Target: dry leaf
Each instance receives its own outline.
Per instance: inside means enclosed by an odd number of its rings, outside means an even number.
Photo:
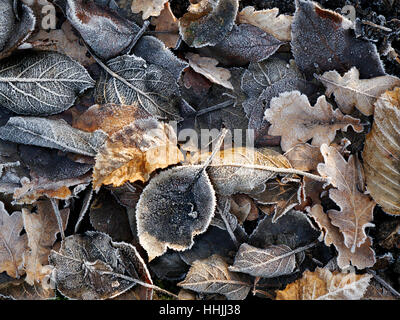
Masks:
[[[147,181],[151,173],[158,168],[164,168],[172,164],[176,164],[183,160],[183,156],[178,148],[175,133],[170,125],[148,117],[140,118],[143,114],[137,113],[139,118],[129,124],[113,134],[100,149],[96,157],[96,162],[93,173],[93,185],[96,190],[102,185],[111,184],[115,187],[121,186],[126,182]]]
[[[302,278],[290,284],[283,290],[277,291],[276,299],[279,300],[360,300],[364,295],[368,286],[372,276],[368,274],[364,274],[358,275],[353,272],[347,273],[332,272],[325,268],[318,268],[313,272],[307,270],[304,272]]]
[[[11,281],[5,284],[0,284],[0,301],[3,298],[7,300],[41,300],[56,299],[56,293],[54,289],[48,288],[44,288],[40,285],[35,284],[31,286],[22,279]]]
[[[24,253],[23,262],[26,275],[25,281],[31,285],[42,282],[42,280],[52,272],[52,268],[48,264],[48,257],[53,246],[57,238],[56,235],[60,232],[56,217],[52,205],[49,201],[37,201],[37,213],[34,213],[25,208],[22,209],[24,227],[27,233],[29,250]],[[60,213],[63,224],[63,229],[65,230],[68,220],[70,209],[61,209]]]
[[[293,17],[288,15],[279,14],[279,10],[278,8],[256,11],[254,7],[248,6],[238,13],[237,19],[239,23],[244,23],[253,25],[272,35],[279,40],[284,41],[291,41],[291,25],[293,21]]]
[[[337,261],[338,266],[342,269],[346,268],[351,265],[355,266],[359,269],[364,269],[373,266],[376,261],[375,254],[372,248],[372,241],[370,237],[367,237],[366,241],[352,253],[350,249],[345,246],[343,234],[339,230],[339,228],[334,226],[331,222],[327,214],[325,214],[321,205],[317,204],[307,211],[312,216],[324,233],[323,239],[326,245],[329,246],[333,244],[336,248],[338,252]]]
[[[155,31],[165,31],[172,32],[169,34],[164,34],[160,33],[155,36],[164,43],[166,47],[171,48],[175,48],[178,42],[179,38],[179,23],[177,19],[171,10],[170,3],[166,2],[163,9],[160,14],[157,18],[152,19],[152,24],[155,24]]]
[[[207,293],[216,293],[225,295],[228,300],[242,300],[246,298],[251,286],[250,282],[243,276],[229,271],[228,269],[228,265],[219,255],[214,255],[206,259],[195,261],[189,271],[184,281],[178,283],[178,286],[198,292]]]
[[[400,86],[400,79],[394,76],[388,75],[367,79],[360,79],[358,68],[354,67],[342,77],[337,71],[332,71],[326,72],[321,76],[316,77],[326,86],[326,94],[328,98],[333,94],[340,110],[346,114],[350,114],[355,107],[363,113],[364,115],[369,116],[374,113],[374,104],[385,91],[390,90],[397,86]]]
[[[356,158],[351,154],[347,162],[336,148],[323,144],[321,147],[321,152],[324,158],[324,164],[318,164],[318,171],[320,175],[327,178],[329,183],[336,187],[329,190],[329,197],[340,207],[341,211],[333,210],[329,210],[328,214],[331,221],[344,235],[344,243],[350,249],[352,253],[366,241],[367,237],[365,230],[368,227],[373,227],[372,221],[373,219],[373,211],[376,204],[368,195],[364,194],[358,190],[358,183],[356,167]]]
[[[27,234],[20,235],[23,228],[23,221],[21,212],[15,212],[10,216],[5,209],[3,202],[0,201],[0,273],[5,271],[10,277],[17,278],[22,274],[21,269],[23,254],[27,248]]]
[[[357,132],[362,132],[364,127],[360,124],[360,120],[341,113],[339,109],[333,110],[332,105],[328,103],[325,96],[319,97],[314,107],[311,106],[307,96],[297,91],[283,93],[278,97],[271,100],[270,108],[265,110],[265,119],[272,124],[268,132],[271,135],[281,136],[281,146],[283,151],[287,151],[299,143],[305,143],[312,138],[312,145],[320,146],[324,143],[329,143],[333,141],[336,135],[336,130],[341,130],[346,131],[350,125]]]
[[[159,16],[164,8],[164,4],[169,1],[167,0],[136,0],[132,1],[131,9],[133,13],[137,13],[142,12],[142,19],[145,20],[152,16]]]
[[[203,57],[199,56],[201,55],[191,53],[187,53],[185,57],[189,60],[189,64],[191,68],[198,73],[202,74],[204,76],[212,82],[220,85],[226,88],[233,90],[233,87],[229,80],[231,77],[231,73],[226,68],[216,67],[219,62],[213,58]]]
[[[371,131],[367,136],[363,153],[364,165],[367,188],[374,200],[382,207],[384,211],[390,214],[400,214],[400,116],[400,88],[396,88],[395,90],[386,92],[375,104],[374,123]]]
[[[303,144],[299,144],[288,150],[285,155],[293,167],[293,168],[304,171],[316,171],[318,164],[323,162],[323,157],[318,146],[313,146],[307,143]]]
[[[244,194],[236,194],[231,197],[230,212],[237,218],[239,223],[242,224],[245,220],[252,221],[257,220],[258,216],[258,209],[253,200],[248,196]]]

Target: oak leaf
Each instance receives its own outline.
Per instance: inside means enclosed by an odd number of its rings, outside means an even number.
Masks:
[[[326,87],[326,94],[329,98],[333,93],[336,101],[341,111],[347,114],[351,113],[355,107],[363,113],[364,115],[369,116],[374,113],[374,104],[385,91],[393,89],[396,86],[400,86],[400,79],[394,76],[389,75],[381,76],[369,79],[360,79],[360,75],[357,68],[353,66],[343,77],[336,71],[325,72],[322,76],[317,77]]]
[[[374,122],[371,132],[367,135],[363,153],[364,165],[367,188],[373,198],[383,209],[386,213],[400,215],[400,129],[399,125],[400,121],[400,88],[395,88],[394,91],[388,91],[382,95],[375,105]]]
[[[332,104],[329,104],[324,96],[319,97],[314,107],[311,106],[306,95],[303,95],[298,91],[282,93],[279,97],[271,99],[270,108],[265,110],[265,119],[272,124],[268,132],[271,135],[281,136],[281,146],[283,151],[287,151],[291,148],[300,143],[305,143],[312,138],[312,145],[320,146],[324,143],[329,143],[333,141],[336,135],[336,130],[341,130],[346,131],[350,125],[357,132],[362,132],[364,127],[360,124],[360,120],[341,113],[339,109],[333,110]]]
[[[332,272],[325,268],[318,268],[313,272],[307,270],[304,272],[302,278],[290,284],[283,290],[277,291],[277,295],[276,300],[360,300],[364,295],[368,286],[372,276],[368,274],[362,274],[358,275],[353,272],[347,273]]]

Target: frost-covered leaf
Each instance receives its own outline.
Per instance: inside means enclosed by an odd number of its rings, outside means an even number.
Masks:
[[[220,85],[226,88],[233,90],[233,87],[229,80],[231,77],[231,73],[226,69],[221,67],[217,67],[218,61],[212,58],[204,57],[199,56],[201,55],[191,53],[187,53],[185,57],[189,60],[189,64],[192,69],[198,73],[202,74],[204,76],[212,82]]]
[[[57,239],[57,235],[60,231],[56,216],[53,209],[50,201],[39,201],[36,203],[37,207],[37,214],[25,208],[22,209],[24,227],[27,233],[29,250],[24,253],[23,260],[24,269],[26,273],[25,281],[31,285],[42,282],[46,276],[50,274],[52,270],[48,265],[48,258],[52,247]],[[60,212],[64,231],[66,228],[70,211],[69,209],[62,209]]]
[[[364,295],[371,279],[373,275],[367,274],[357,274],[353,272],[346,273],[332,272],[325,268],[318,268],[313,272],[307,270],[304,272],[302,278],[290,284],[283,290],[277,291],[277,300],[360,300]]]
[[[137,112],[138,118],[110,136],[101,148],[96,156],[96,162],[93,173],[93,185],[96,190],[102,185],[113,184],[114,187],[122,186],[125,182],[134,182],[139,180],[144,182],[148,180],[151,173],[157,169],[166,167],[183,161],[183,155],[177,146],[177,140],[176,135],[172,128],[169,124],[157,121],[156,119]]]
[[[161,41],[154,37],[150,36],[143,36],[138,42],[135,46],[133,50],[133,54],[144,59],[148,64],[153,64],[168,71],[175,77],[176,81],[178,81],[180,77],[182,72],[188,65],[186,62],[176,57]]]
[[[200,166],[184,166],[170,169],[162,172],[150,180],[149,184],[145,188],[142,193],[136,208],[137,229],[140,243],[147,252],[150,260],[164,253],[168,247],[177,250],[182,251],[192,247],[193,243],[193,237],[206,231],[214,214],[216,204],[215,193],[210,181],[207,175]],[[197,176],[201,170],[201,175]]]
[[[219,0],[215,1],[207,0],[203,0],[198,3],[189,5],[188,11],[179,21],[179,30],[182,38],[189,46],[197,48],[208,46],[213,46],[223,40],[229,31],[231,31],[234,25],[239,5],[237,0]]]
[[[0,138],[4,140],[10,141],[18,143],[45,147],[91,156],[95,156],[99,148],[104,142],[107,136],[103,131],[99,130],[92,133],[88,133],[71,127],[68,123],[63,120],[53,120],[45,118],[29,117],[11,117],[5,126],[0,127]]]
[[[177,100],[180,94],[175,78],[172,73],[157,65],[153,64],[147,64],[144,60],[133,55],[123,55],[108,61],[107,65],[118,77],[111,76],[107,73],[103,74],[102,78],[97,87],[97,97],[98,103],[110,103],[132,105],[138,105],[152,115],[161,118],[166,118],[172,120],[181,120]]]
[[[164,4],[169,0],[134,0],[136,1],[132,1],[131,9],[133,13],[138,13],[142,12],[142,19],[145,20],[152,16],[159,16],[164,8]]]
[[[261,250],[245,243],[241,245],[237,254],[233,265],[229,267],[229,271],[246,273],[256,277],[264,277],[271,278],[292,273],[294,270],[296,265],[295,256],[291,248],[285,245],[274,245]]]
[[[238,13],[237,19],[239,23],[244,23],[253,25],[272,35],[279,40],[284,41],[291,41],[291,25],[293,20],[292,16],[281,14],[280,16],[278,8],[256,11],[254,7],[248,6]]]
[[[296,169],[306,171],[316,171],[318,164],[323,162],[323,158],[321,154],[319,146],[313,146],[307,143],[304,144],[298,144],[286,152],[285,155],[288,159],[293,167]]]
[[[374,200],[382,207],[384,211],[390,214],[400,214],[400,116],[400,89],[395,87],[395,90],[384,93],[375,105],[374,122],[371,132],[367,136],[363,152],[364,165],[367,188]]]
[[[160,256],[154,259],[149,263],[149,267],[155,274],[158,278],[171,281],[178,281],[183,280],[187,273],[189,269],[189,265],[184,262],[178,252],[169,250],[167,252]]]
[[[0,62],[0,104],[19,114],[30,115],[47,115],[59,113],[67,109],[72,106],[78,94],[94,86],[94,82],[86,70],[78,63],[67,56],[56,52],[32,52],[27,54],[14,56]]]
[[[296,11],[292,27],[292,37],[291,46],[294,57],[298,66],[307,76],[312,77],[314,73],[321,73],[325,71],[335,70],[341,73],[346,72],[353,66],[357,67],[362,78],[368,78],[386,75],[385,71],[376,48],[374,44],[361,39],[356,38],[352,29],[354,24],[351,21],[337,13],[330,10],[326,10],[322,8],[315,2],[306,0],[296,0]]]
[[[364,127],[360,124],[360,120],[341,113],[339,109],[333,110],[332,104],[329,104],[324,96],[319,97],[314,107],[311,106],[306,95],[303,95],[298,91],[282,93],[279,97],[271,99],[270,108],[265,110],[265,119],[271,123],[268,133],[272,135],[281,136],[281,146],[283,151],[286,151],[300,143],[305,143],[312,138],[312,145],[320,146],[324,143],[329,143],[333,141],[336,135],[336,130],[341,130],[346,131],[350,125],[357,132],[362,132]]]
[[[365,115],[369,116],[374,113],[374,104],[386,90],[390,90],[397,86],[400,86],[400,79],[394,76],[388,75],[367,79],[360,79],[360,74],[355,66],[342,77],[337,71],[330,71],[317,78],[326,86],[326,94],[329,98],[333,93],[336,101],[341,111],[348,114],[352,112],[355,107]]]
[[[372,248],[372,240],[368,236],[366,240],[360,247],[356,247],[354,252],[351,252],[350,248],[345,246],[343,234],[339,230],[339,228],[333,225],[328,215],[323,211],[323,207],[318,204],[308,210],[310,216],[313,217],[316,222],[319,226],[323,233],[322,239],[327,246],[334,245],[338,252],[337,261],[339,268],[343,269],[352,265],[360,269],[364,269],[373,266],[376,261],[375,254]]]
[[[21,2],[12,0],[2,0],[0,4],[0,60],[8,56],[31,35],[35,27],[36,19],[32,10],[27,6]],[[14,4],[16,5],[14,9]],[[16,12],[14,12],[15,8]]]
[[[0,284],[0,300],[4,299],[7,300],[30,300],[28,301],[37,300],[42,300],[55,299],[56,293],[54,289],[50,288],[44,288],[40,285],[36,284],[34,285],[30,285],[22,279],[17,279],[19,280],[14,280],[9,282],[5,284]]]
[[[116,12],[102,6],[97,5],[94,1],[78,0],[57,0],[56,3],[62,7],[67,18],[71,24],[80,34],[85,41],[98,57],[107,60],[125,52],[131,43],[140,28],[135,24],[129,20],[119,16]]]
[[[199,49],[199,52],[215,58],[222,63],[229,66],[236,65],[244,65],[250,62],[259,62],[267,59],[277,51],[283,43],[279,40],[257,27],[247,24],[241,24],[241,25],[233,27],[231,32],[221,41],[214,45]]]
[[[168,34],[164,34],[160,33],[155,36],[164,43],[166,47],[171,48],[175,48],[179,40],[179,22],[177,18],[176,18],[171,10],[170,3],[166,2],[163,9],[158,17],[152,19],[152,24],[155,24],[155,31],[168,31],[172,33]]]
[[[23,221],[21,212],[15,212],[11,215],[8,214],[4,207],[4,203],[0,201],[0,273],[5,271],[11,277],[16,278],[23,273],[20,269],[21,269],[23,254],[27,248],[27,234],[20,235],[23,228]]]
[[[370,197],[358,189],[358,183],[355,159],[354,155],[351,154],[347,162],[336,148],[323,144],[321,147],[321,152],[324,158],[324,164],[318,164],[318,172],[330,182],[335,188],[329,190],[329,197],[340,207],[341,211],[333,210],[329,210],[328,214],[331,221],[344,235],[344,243],[354,253],[357,247],[360,247],[367,239],[365,228],[375,226],[372,224],[373,216],[373,211],[376,204]]]
[[[151,278],[146,267],[143,260],[138,253],[134,246],[121,242],[122,243],[113,242],[109,236],[98,232],[87,232],[83,235],[73,235],[66,238],[62,243],[59,252],[52,250],[49,259],[50,263],[55,269],[55,279],[58,290],[65,296],[72,299],[93,300],[100,300],[112,298],[120,295],[132,288],[136,284],[133,280],[138,279],[151,284]]]
[[[184,281],[177,283],[180,287],[202,293],[216,293],[225,295],[228,300],[242,300],[246,298],[250,290],[251,285],[248,279],[242,275],[232,272],[228,270],[228,265],[219,255],[214,255],[206,259],[195,261],[189,271]]]
[[[251,193],[256,187],[260,187],[264,182],[277,176],[277,173],[267,169],[268,167],[279,168],[291,168],[290,164],[286,158],[277,152],[269,149],[256,149],[240,147],[238,148],[231,148],[219,151],[215,155],[207,171],[214,186],[217,193],[221,195],[231,195],[237,193]],[[206,161],[210,154],[208,153],[203,153],[191,159],[192,163],[201,163]]]

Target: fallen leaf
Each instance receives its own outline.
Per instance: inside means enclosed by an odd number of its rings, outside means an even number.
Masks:
[[[150,180],[149,184],[145,188],[142,193],[136,208],[136,215],[137,229],[140,243],[147,252],[150,261],[166,252],[167,248],[182,251],[186,249],[190,249],[194,244],[193,237],[206,231],[214,214],[216,204],[215,193],[207,174],[203,172],[201,166],[184,166],[170,169],[162,172]]]
[[[175,48],[178,42],[179,38],[179,22],[177,18],[176,18],[171,10],[170,3],[166,2],[163,9],[158,17],[152,19],[152,25],[154,23],[156,31],[167,31],[171,33],[167,34],[160,33],[155,36],[164,43],[166,47],[171,48]]]
[[[366,228],[375,226],[372,224],[373,216],[373,211],[376,204],[369,196],[359,191],[357,187],[357,174],[354,154],[350,156],[347,162],[336,148],[323,144],[321,147],[321,152],[324,158],[324,164],[318,164],[318,171],[320,175],[327,178],[329,183],[335,186],[329,192],[329,197],[340,207],[341,211],[333,210],[329,210],[328,214],[331,221],[343,234],[344,238],[344,244],[354,253],[357,247],[359,247],[367,240]]]
[[[142,12],[142,19],[145,20],[152,16],[159,16],[164,8],[164,6],[168,0],[134,0],[136,1],[132,1],[131,9],[133,13],[138,13]]]
[[[0,201],[0,273],[5,271],[10,277],[17,278],[24,273],[21,271],[23,254],[27,248],[27,234],[20,235],[23,228],[22,212],[15,212],[11,215],[8,214],[4,207],[4,203]]]
[[[239,23],[244,24],[244,23],[253,25],[272,35],[279,40],[284,41],[291,41],[291,25],[293,21],[293,17],[288,15],[283,14],[279,15],[279,10],[278,8],[256,11],[254,7],[248,6],[238,13],[237,20]]]
[[[353,66],[357,67],[362,78],[371,78],[385,75],[385,71],[376,48],[374,44],[361,39],[356,38],[352,29],[354,24],[349,20],[334,11],[322,9],[317,3],[312,1],[300,0],[296,0],[296,10],[292,27],[292,39],[291,44],[292,52],[298,66],[308,77],[312,77],[314,73],[321,73],[326,71],[335,70],[341,73],[346,72]]]
[[[182,38],[189,46],[196,48],[215,45],[224,39],[228,32],[232,30],[236,17],[239,5],[237,0],[219,0],[215,1],[203,0],[198,3],[190,5],[187,12],[179,20],[179,31]]]
[[[384,211],[390,214],[400,214],[400,130],[399,126],[400,118],[400,95],[400,88],[395,88],[395,91],[388,91],[382,95],[375,105],[374,121],[371,132],[367,135],[363,152],[364,165],[367,188],[374,200],[382,207]]]
[[[276,300],[360,300],[364,295],[368,286],[372,276],[368,274],[362,274],[358,275],[353,272],[347,273],[332,272],[325,268],[318,268],[313,272],[307,270],[304,272],[302,278],[293,283],[288,285],[284,290],[277,291],[277,295]]]
[[[370,117],[374,112],[374,104],[385,91],[395,89],[393,88],[400,85],[400,79],[394,76],[388,75],[367,79],[360,79],[360,74],[355,66],[342,77],[337,71],[326,72],[321,76],[316,77],[326,86],[326,94],[329,98],[333,93],[336,101],[341,111],[347,114],[351,113],[355,107],[365,115]]]
[[[67,109],[72,106],[77,96],[85,90],[94,86],[94,82],[86,70],[77,62],[65,55],[54,52],[34,52],[22,55],[16,55],[0,61],[0,104],[6,107],[15,113],[27,115],[49,115],[59,113]]]
[[[344,243],[344,237],[337,227],[332,224],[328,215],[323,211],[323,207],[319,204],[315,204],[312,208],[308,210],[309,215],[314,218],[314,219],[323,232],[323,236],[322,239],[327,246],[334,245],[338,252],[337,261],[339,268],[343,269],[352,265],[360,269],[364,269],[372,266],[376,263],[375,253],[372,248],[372,240],[368,236],[366,240],[360,247],[356,247],[353,253]]]
[[[318,146],[313,146],[307,143],[302,144],[298,144],[293,147],[286,152],[285,155],[291,164],[295,169],[306,171],[316,171],[318,164],[323,162],[323,157]]]
[[[57,238],[57,234],[60,232],[58,223],[52,205],[49,201],[39,201],[36,203],[37,209],[37,213],[29,212],[31,211],[23,207],[22,211],[24,227],[27,233],[29,250],[24,253],[23,260],[24,269],[26,273],[25,281],[31,285],[42,282],[44,278],[52,272],[52,268],[49,267],[48,258],[51,250]],[[61,209],[60,213],[63,225],[63,229],[65,230],[67,224],[70,211],[69,209]]]
[[[2,285],[0,283],[0,301],[2,297],[7,300],[30,300],[28,301],[37,300],[48,300],[55,299],[56,293],[54,289],[48,288],[44,288],[40,285],[34,284],[35,285],[30,285],[21,279],[17,279],[19,280],[14,280]]]
[[[186,57],[189,61],[190,67],[195,71],[203,75],[212,82],[220,85],[226,88],[233,90],[233,87],[229,80],[231,77],[231,73],[226,68],[216,67],[219,62],[213,58],[203,57],[199,56],[201,55],[191,53],[187,53]]]
[[[214,255],[206,259],[195,261],[189,271],[184,281],[177,283],[180,287],[198,292],[207,293],[215,293],[222,294],[229,300],[242,300],[246,298],[250,290],[251,284],[244,276],[228,271],[228,265],[219,255]]]
[[[184,262],[178,252],[169,250],[167,252],[149,262],[149,267],[154,274],[159,278],[164,280],[173,281],[178,281],[183,280],[187,273],[189,269],[189,265]]]
[[[360,124],[360,120],[341,113],[339,109],[333,110],[332,104],[329,104],[324,96],[319,97],[314,107],[311,106],[306,95],[302,95],[299,91],[293,91],[280,94],[280,96],[271,100],[270,108],[265,110],[265,119],[272,124],[268,132],[271,135],[281,136],[281,146],[283,151],[287,151],[299,143],[305,143],[312,138],[312,145],[320,146],[324,143],[329,143],[333,141],[336,135],[336,130],[341,130],[346,131],[350,125],[357,132],[362,132],[364,127]]]

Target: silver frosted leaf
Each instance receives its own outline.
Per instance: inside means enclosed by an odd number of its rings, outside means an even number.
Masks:
[[[118,76],[117,77],[108,75],[108,73],[103,75],[96,89],[97,94],[98,103],[110,103],[130,105],[137,105],[143,108],[150,114],[159,118],[166,118],[172,120],[180,120],[178,100],[179,94],[179,89],[174,76],[164,68],[154,64],[147,64],[146,61],[133,55],[123,55],[107,62],[107,67]]]
[[[49,115],[59,113],[67,109],[72,106],[78,94],[89,88],[94,87],[94,82],[86,70],[78,63],[67,56],[56,52],[42,52],[36,53],[32,53],[21,55],[11,57],[0,62],[0,105],[6,107],[16,113],[26,115]]]
[[[0,139],[22,144],[32,145],[50,148],[91,156],[95,156],[99,147],[103,144],[107,136],[103,131],[99,130],[92,133],[85,132],[71,127],[68,123],[63,120],[53,120],[44,118],[30,117],[11,117],[5,126],[0,127]]]
[[[4,47],[12,32],[15,22],[15,16],[13,12],[13,7],[12,0],[4,0],[0,2],[0,51],[2,51]]]
[[[271,278],[280,276],[290,274],[294,271],[296,264],[295,254],[293,252],[291,248],[283,244],[270,246],[264,249],[260,249],[244,243],[240,247],[235,259],[234,265],[229,267],[230,271],[246,273],[256,277],[262,277]]]

